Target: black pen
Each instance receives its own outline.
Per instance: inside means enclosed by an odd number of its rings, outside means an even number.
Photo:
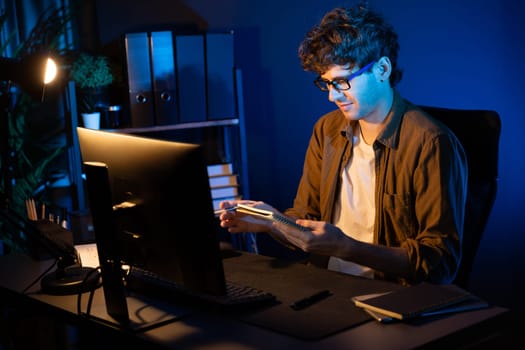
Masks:
[[[324,290],[307,297],[294,302],[290,305],[291,308],[295,310],[301,310],[310,306],[332,295],[332,293],[328,290]]]

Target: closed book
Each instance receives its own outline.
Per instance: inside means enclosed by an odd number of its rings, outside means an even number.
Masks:
[[[425,315],[460,303],[473,298],[472,294],[454,285],[437,285],[425,282],[416,285],[386,293],[370,298],[364,298],[354,297],[353,300],[356,306],[376,312],[396,319],[403,320]]]
[[[222,175],[209,177],[209,183],[211,188],[227,186],[237,186],[238,184],[237,176],[236,174],[233,174],[229,175]]]
[[[237,186],[226,186],[222,187],[211,188],[211,193],[212,199],[224,198],[229,197],[234,197],[239,195],[238,188]]]
[[[216,164],[212,164],[207,166],[208,176],[210,177],[222,175],[228,175],[233,174],[233,167],[231,163],[220,163]]]
[[[206,95],[206,84],[204,35],[177,35],[175,38],[176,46],[175,50],[178,84],[179,118],[181,123],[205,121],[207,118]]]
[[[144,127],[153,126],[155,122],[154,115],[154,105],[152,92],[151,67],[149,43],[148,33],[129,33],[125,35],[126,60],[127,68],[131,126],[134,127]]]
[[[152,32],[150,36],[150,43],[152,67],[154,103],[155,109],[155,121],[157,125],[164,125],[175,124],[179,122],[178,113],[176,77],[174,50],[172,31],[160,31],[158,32]]]
[[[417,317],[427,317],[440,315],[467,311],[476,310],[488,307],[489,305],[486,301],[473,295],[472,297],[454,304],[434,310],[430,311],[423,312]],[[373,310],[366,308],[362,308],[366,312],[379,322],[384,323],[388,323],[400,320],[392,317]],[[365,300],[377,295],[376,293],[371,295],[363,295],[351,298],[355,301],[357,299]]]
[[[227,33],[206,33],[206,63],[207,87],[208,119],[212,120],[232,118],[236,118],[235,94],[234,71],[234,36],[232,32]]]

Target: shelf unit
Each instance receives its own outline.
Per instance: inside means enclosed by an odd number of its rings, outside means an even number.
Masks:
[[[208,158],[208,164],[222,163],[231,162],[234,168],[234,172],[239,175],[239,183],[243,197],[249,197],[248,190],[249,192],[247,173],[245,147],[245,139],[241,117],[228,119],[187,123],[147,127],[112,129],[107,129],[106,131],[137,135],[172,141],[195,143],[203,144]]]
[[[239,185],[239,193],[242,198],[249,198],[249,189],[244,118],[244,110],[242,88],[242,74],[240,69],[235,70],[236,87],[237,117],[217,120],[145,127],[136,127],[112,129],[103,129],[104,131],[115,132],[179,142],[197,143],[202,145],[207,155],[207,164],[213,164],[227,162],[232,164],[234,173],[238,175]],[[74,84],[70,83],[67,92],[71,115],[70,128],[72,129],[69,154],[70,172],[70,181],[75,189],[75,211],[86,212],[88,207],[82,171],[82,163],[76,130],[78,122],[75,99],[75,89]],[[230,237],[235,248],[253,252],[257,251],[254,234],[247,233],[242,235],[234,235]]]

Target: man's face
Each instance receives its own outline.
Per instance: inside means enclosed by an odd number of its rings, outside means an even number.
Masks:
[[[352,77],[352,74],[357,72],[363,67],[354,67],[350,70],[348,66],[334,65],[323,74],[320,77],[328,88],[329,100],[337,105],[348,120],[358,120],[362,119],[373,120],[375,111],[380,103],[383,96],[383,88],[384,84],[380,84],[378,78],[373,71],[375,64],[374,62],[369,68],[359,74]],[[345,90],[337,88],[341,85],[344,87],[351,87]],[[350,78],[347,85],[346,80]]]

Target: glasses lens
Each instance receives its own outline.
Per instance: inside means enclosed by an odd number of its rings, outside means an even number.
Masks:
[[[336,90],[341,91],[350,89],[350,84],[348,80],[346,79],[338,79],[340,80],[336,80],[332,81],[332,84]]]
[[[323,79],[319,78],[317,78],[314,82],[317,87],[322,91],[329,91],[330,84],[332,87],[338,91],[350,90],[350,85],[349,80],[345,79],[340,79],[332,81],[327,81]]]
[[[318,77],[315,81],[314,79],[314,84],[322,91],[328,91],[328,86],[327,82],[319,78]]]

